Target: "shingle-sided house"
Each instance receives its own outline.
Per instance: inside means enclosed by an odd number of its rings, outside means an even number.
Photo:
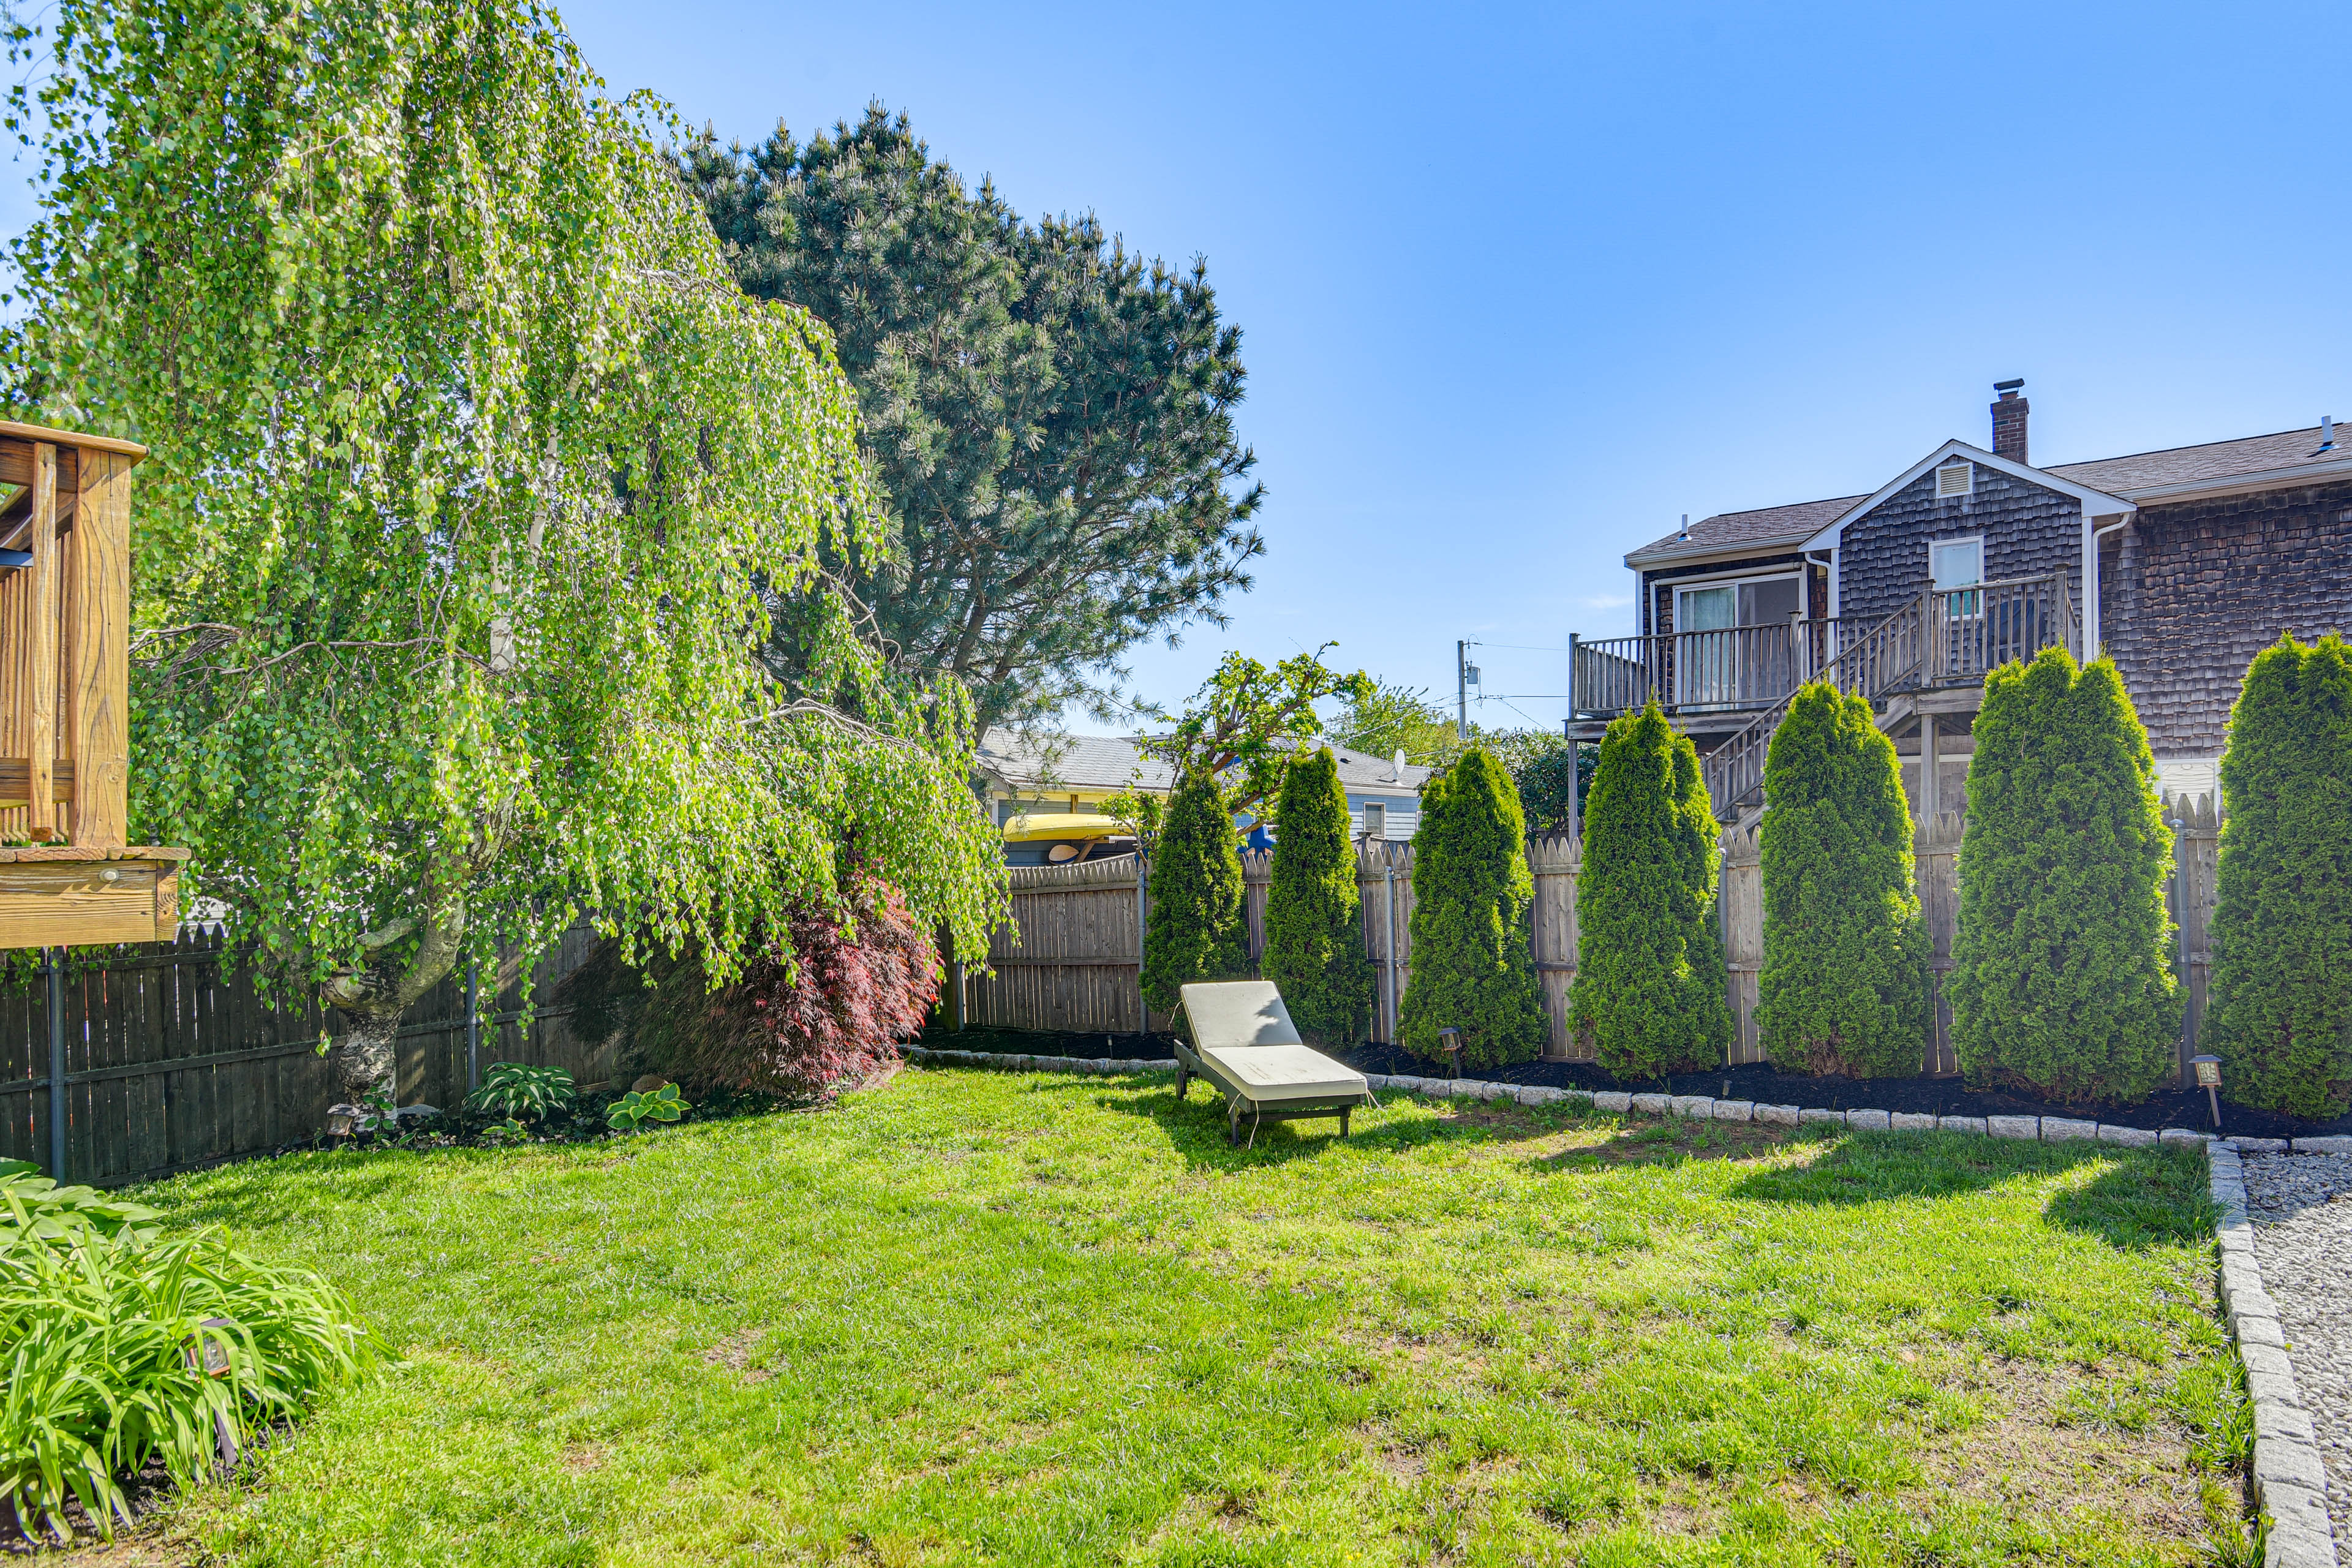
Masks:
[[[1789,693],[1806,678],[1825,673],[1871,698],[1903,756],[1916,809],[1958,809],[1982,678],[1990,668],[2053,642],[2112,653],[2149,733],[2167,790],[2211,793],[2229,710],[2251,658],[2285,630],[2308,638],[2352,622],[2352,440],[2336,442],[2332,425],[2086,462],[2033,467],[2021,382],[1997,385],[1990,449],[1950,439],[1869,493],[1712,516],[1627,554],[1638,584],[1637,637],[1571,639],[1571,732],[1593,740],[1611,718],[1655,696],[1706,754],[1709,785],[1727,821],[1750,817],[1760,803],[1762,750]]]

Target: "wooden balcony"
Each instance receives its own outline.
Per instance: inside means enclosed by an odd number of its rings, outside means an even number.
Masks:
[[[1670,717],[1713,719],[1737,728],[1738,716],[1771,709],[1822,669],[1841,649],[1842,621],[1793,619],[1786,623],[1675,634],[1593,640],[1571,637],[1571,710],[1575,719],[1607,721],[1656,700]]]
[[[0,486],[14,488],[0,504],[0,949],[171,939],[177,928],[177,872],[187,850],[127,845],[131,473],[145,448],[110,438],[0,421]]]
[[[2080,656],[2078,626],[2067,573],[2060,572],[1949,590],[1927,585],[1885,619],[1839,635],[1837,651],[1811,673],[1873,702],[1880,728],[1894,734],[1928,713],[1972,713],[1980,703],[1983,680],[1992,670],[2012,660],[2030,660],[2046,647],[2063,647]],[[1786,696],[1749,718],[1704,758],[1705,776],[1718,816],[1727,823],[1746,824],[1761,809],[1764,765],[1771,735],[1787,706]]]

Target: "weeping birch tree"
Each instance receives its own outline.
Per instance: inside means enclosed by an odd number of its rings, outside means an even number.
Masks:
[[[39,29],[18,26],[12,124],[39,157],[40,216],[14,249],[22,323],[10,346],[16,403],[31,416],[147,442],[136,519],[133,819],[149,841],[191,845],[193,893],[217,898],[281,981],[317,985],[338,1016],[338,1082],[346,1100],[389,1087],[400,1015],[466,955],[504,940],[540,949],[584,908],[640,950],[695,948],[719,980],[793,900],[833,898],[848,851],[901,886],[918,912],[979,943],[1002,880],[995,844],[964,785],[971,710],[955,687],[886,679],[824,559],[858,559],[880,543],[856,447],[855,402],[824,328],[803,311],[740,294],[704,217],[661,157],[662,106],[609,96],[550,12],[517,0],[193,0],[176,5],[60,0]],[[782,626],[789,668],[769,668],[754,653]]]

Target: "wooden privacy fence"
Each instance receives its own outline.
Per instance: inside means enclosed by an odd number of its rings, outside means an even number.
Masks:
[[[1150,900],[1139,895],[1135,856],[1081,865],[1013,868],[1013,924],[995,932],[988,960],[993,974],[965,965],[961,977],[969,1021],[1003,1027],[1133,1034],[1144,1024],[1139,987],[1140,937]],[[1577,968],[1579,842],[1565,834],[1531,837],[1527,847],[1536,886],[1531,951],[1551,1026],[1547,1060],[1592,1061],[1592,1047],[1568,1027],[1568,994]],[[1725,1061],[1734,1067],[1767,1061],[1757,1026],[1758,991],[1765,947],[1759,828],[1726,831],[1718,907],[1735,1027]],[[1413,848],[1411,845],[1367,841],[1358,854],[1363,941],[1375,974],[1374,1040],[1395,1038],[1395,1006],[1411,977]],[[2167,799],[2165,819],[2176,826],[2178,870],[2168,894],[2180,931],[2175,963],[2189,991],[2182,1058],[2191,1054],[2202,1015],[2220,817],[2210,797]],[[1922,1071],[1936,1077],[1958,1073],[1947,987],[1958,910],[1958,865],[1965,817],[1953,811],[1917,825],[1915,837],[1916,876],[1931,943],[1932,1033],[1923,1044]],[[1263,957],[1272,856],[1244,854],[1244,907],[1253,964]],[[1150,1026],[1164,1029],[1169,1020],[1154,1014]]]
[[[104,1185],[151,1179],[292,1143],[319,1132],[335,1093],[331,1065],[317,1048],[325,1020],[316,1005],[281,1011],[260,997],[250,973],[216,934],[186,926],[176,942],[126,945],[110,952],[78,951],[64,975],[66,1180]],[[398,1100],[451,1109],[468,1092],[468,1018],[471,1014],[480,1067],[505,1060],[565,1067],[584,1086],[610,1077],[612,1041],[577,1038],[556,990],[585,960],[596,939],[585,925],[573,928],[534,967],[535,1009],[526,1026],[521,1008],[520,963],[510,955],[470,989],[462,969],[413,1006],[398,1038]],[[29,989],[0,991],[0,1157],[50,1163],[49,1013],[46,985],[37,976]]]
[[[985,973],[977,963],[961,966],[967,1021],[999,1027],[1111,1033],[1135,1033],[1145,1025],[1139,991],[1140,934],[1149,917],[1149,892],[1138,892],[1138,858],[1132,855],[1078,865],[1012,868],[1012,922],[993,933]],[[1375,973],[1374,1038],[1394,1038],[1395,1011],[1410,979],[1413,852],[1411,844],[1368,840],[1359,848],[1357,870],[1364,944]],[[1566,834],[1532,838],[1528,848],[1536,884],[1534,957],[1552,1026],[1552,1053],[1560,1059],[1585,1059],[1566,1026],[1568,989],[1575,970],[1577,842]],[[1265,951],[1265,913],[1271,883],[1272,854],[1252,851],[1242,856],[1250,960],[1255,965]],[[1154,1013],[1150,1026],[1166,1028],[1168,1017]]]

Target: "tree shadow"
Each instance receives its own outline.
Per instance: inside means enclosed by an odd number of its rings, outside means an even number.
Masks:
[[[1728,1195],[1766,1203],[1844,1206],[1916,1197],[1943,1198],[1984,1192],[2019,1180],[2063,1173],[2090,1164],[2101,1167],[2089,1181],[2063,1185],[2043,1207],[2044,1220],[2062,1228],[2096,1237],[2122,1251],[2192,1243],[2211,1236],[2215,1213],[2208,1194],[2205,1159],[2194,1148],[2131,1149],[2084,1141],[2046,1143],[1994,1139],[1966,1133],[1855,1132],[1839,1136],[1811,1162],[1751,1173],[1728,1189]]]

